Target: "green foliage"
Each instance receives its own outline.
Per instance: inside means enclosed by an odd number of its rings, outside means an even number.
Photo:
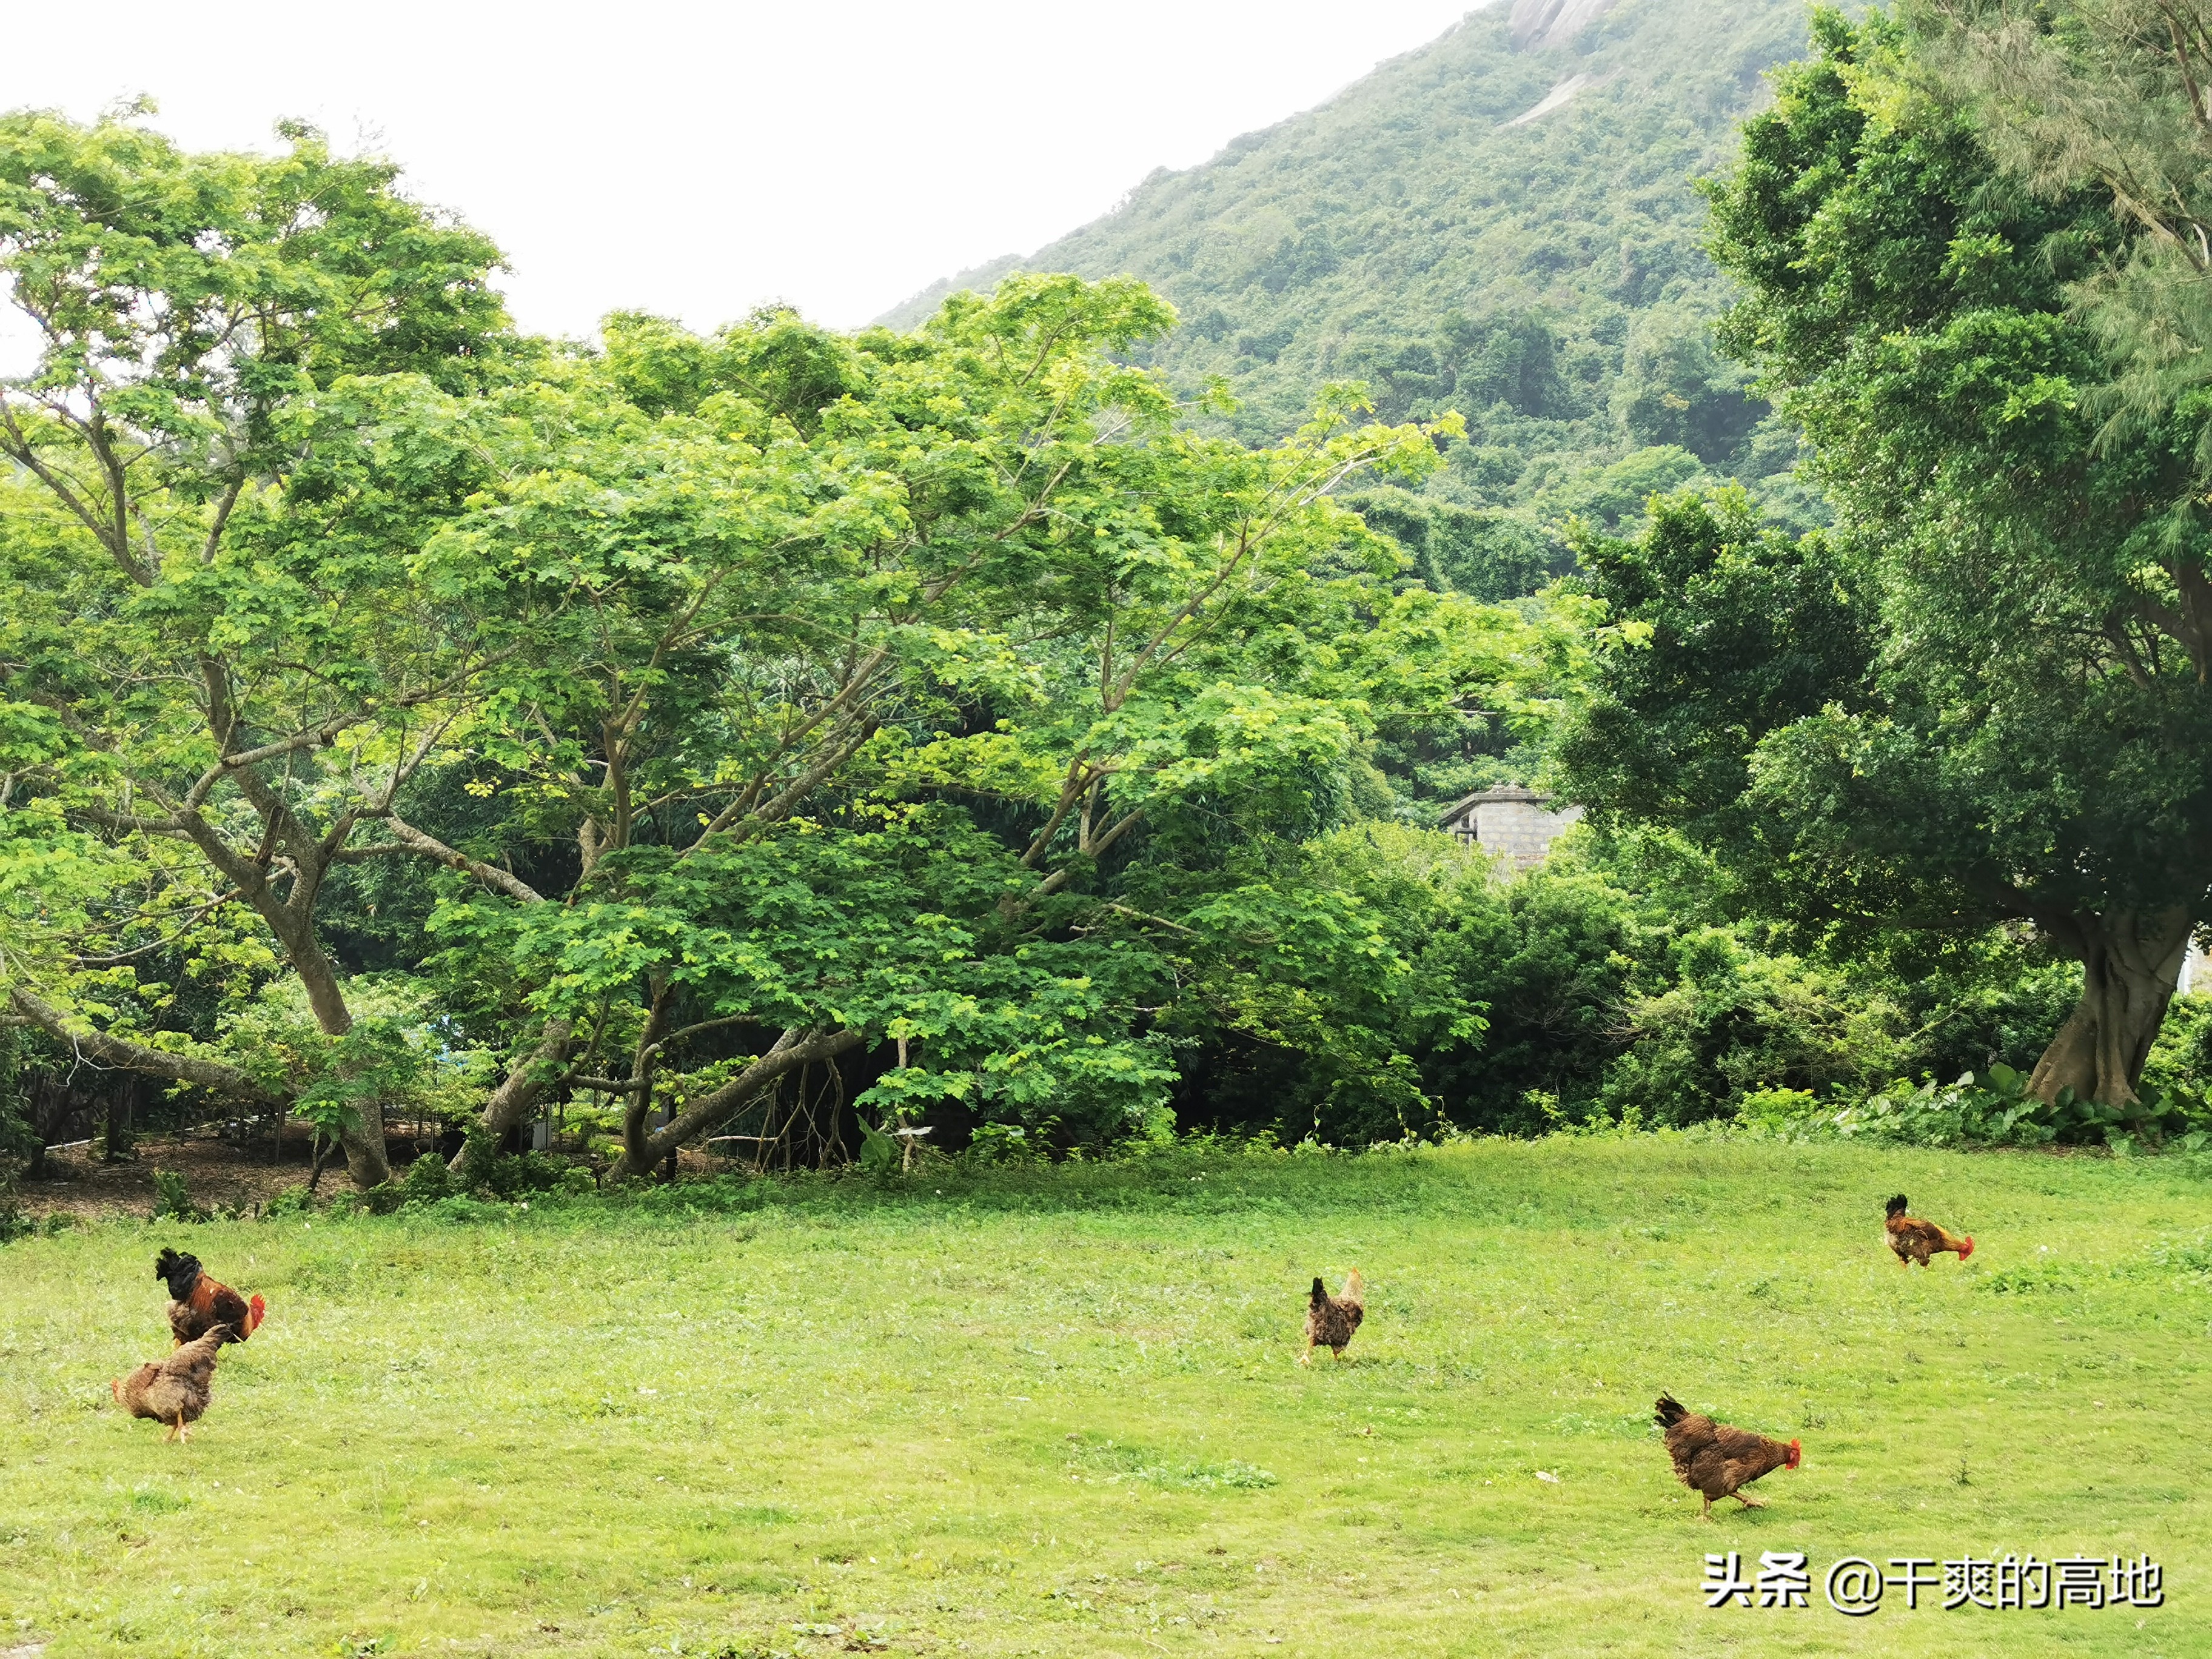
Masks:
[[[2077,1097],[2070,1086],[2049,1103],[2028,1095],[2023,1073],[1998,1062],[1978,1076],[1970,1071],[1949,1085],[1897,1079],[1886,1087],[1838,1103],[1818,1102],[1809,1091],[1769,1091],[1747,1096],[1735,1120],[1740,1127],[1790,1138],[1865,1137],[1908,1145],[1937,1147],[2092,1146],[2126,1154],[2142,1146],[2158,1147],[2171,1142],[2185,1152],[2195,1150],[2212,1121],[2202,1095],[2167,1091],[2148,1082],[2136,1100],[2119,1107]]]
[[[270,1199],[263,1209],[264,1218],[272,1221],[279,1221],[314,1213],[314,1200],[304,1183],[286,1188]]]
[[[1127,361],[1173,313],[1139,283],[1034,277],[950,301],[920,331],[838,337],[773,311],[707,337],[631,313],[610,319],[604,351],[557,351],[511,340],[482,281],[489,246],[398,197],[389,166],[333,162],[308,133],[277,160],[187,155],[128,119],[82,128],[40,116],[0,126],[1,258],[51,343],[39,370],[3,390],[13,471],[0,484],[0,672],[9,695],[0,853],[0,951],[14,1014],[124,1063],[303,1115],[368,1186],[384,1182],[384,1113],[484,1117],[461,1162],[477,1164],[561,1073],[617,1070],[626,1173],[760,1098],[756,1061],[896,1047],[856,1103],[872,1117],[951,1109],[1100,1141],[1158,1128],[1175,1073],[1158,1015],[1173,987],[1158,937],[1210,937],[1217,968],[1264,933],[1316,980],[1357,965],[1329,952],[1331,896],[1261,890],[1251,859],[1345,823],[1379,718],[1439,715],[1516,667],[1543,623],[1395,582],[1398,550],[1330,498],[1346,486],[1420,483],[1460,424],[1378,425],[1356,391],[1320,387],[1312,419],[1267,451],[1182,430],[1160,377]],[[1363,1029],[1343,1069],[1409,1106],[1419,1092]],[[1175,868],[1174,915],[1125,902],[1134,872]],[[668,1106],[692,1115],[648,1151],[644,1121]],[[116,246],[131,255],[102,290],[88,274]],[[253,319],[230,336],[201,323],[229,306]],[[123,492],[88,501],[78,474]]]
[[[346,981],[354,1023],[343,1036],[327,1036],[319,1029],[301,988],[290,981],[276,981],[226,1016],[221,1029],[227,1045],[242,1058],[241,1068],[266,1088],[292,1102],[294,1112],[331,1138],[361,1123],[363,1104],[373,1101],[408,1116],[457,1125],[473,1116],[493,1073],[492,1055],[459,1039],[436,1000],[434,988],[417,979],[389,975]]]
[[[869,1124],[863,1117],[860,1124],[864,1142],[856,1162],[864,1171],[878,1176],[887,1176],[898,1170],[901,1160],[898,1141],[895,1137]]]
[[[465,1181],[435,1155],[416,1156],[399,1179],[333,1200],[333,1209],[383,1216],[404,1211],[434,1212],[445,1220],[484,1219],[500,1213],[493,1206],[521,1202],[545,1194],[589,1192],[593,1188],[589,1174],[552,1155],[533,1152],[520,1154],[489,1154],[476,1161]],[[266,1211],[269,1216],[311,1212],[313,1200],[303,1187],[282,1194]]]
[[[1059,1127],[1056,1118],[1039,1126],[1036,1134],[1021,1125],[987,1122],[977,1126],[963,1156],[963,1163],[986,1165],[1028,1164],[1042,1161],[1048,1136]]]
[[[1392,538],[1412,561],[1410,574],[1439,592],[1452,590],[1486,602],[1499,603],[1536,592],[1571,567],[1565,550],[1524,516],[1501,510],[1469,507],[1399,489],[1388,488],[1348,494],[1340,498],[1346,507],[1359,514],[1369,527]]]
[[[1879,16],[1862,28],[1820,13],[1818,58],[1781,76],[1775,106],[1746,122],[1739,165],[1712,188],[1716,255],[1745,288],[1722,333],[1803,427],[1840,517],[1835,536],[1787,536],[1740,495],[1677,496],[1632,541],[1588,544],[1592,591],[1636,637],[1600,660],[1596,695],[1559,753],[1577,792],[1611,818],[1675,826],[1726,863],[1750,902],[1826,949],[1881,957],[1897,932],[1960,943],[2000,925],[2028,929],[2087,968],[2080,1020],[2063,1029],[2037,1088],[2048,1102],[2063,1087],[2118,1112],[2131,1107],[2177,951],[2212,894],[2212,864],[2197,827],[2212,817],[2212,700],[2203,673],[2212,637],[2195,602],[2212,542],[2188,491],[2193,434],[2177,420],[2108,447],[2082,402],[2115,368],[2067,299],[2069,278],[2126,252],[2132,234],[2093,192],[2037,198],[2006,179],[1963,118],[1915,91],[1911,34]]]
[[[1599,1102],[1623,1121],[1680,1123],[1720,1114],[1741,1097],[1778,1091],[1820,1093],[1887,1075],[1905,1056],[1904,1019],[1897,1006],[1871,988],[1791,957],[1755,953],[1727,930],[1687,930],[1672,943],[1675,981],[1662,991],[1630,1001],[1627,1048],[1607,1075]]]
[[[185,1057],[189,1080],[237,1094],[252,1091],[209,1043],[215,1012],[282,972],[298,978],[325,1034],[343,1036],[349,1021],[313,915],[322,882],[362,817],[427,757],[424,732],[451,727],[481,657],[483,588],[427,580],[416,565],[426,529],[466,497],[486,459],[458,412],[520,363],[488,276],[499,255],[481,235],[404,198],[388,161],[335,159],[319,133],[293,125],[283,155],[188,154],[128,113],[83,125],[35,111],[0,116],[0,273],[41,347],[34,367],[0,386],[0,684],[1,805],[0,922],[11,1012],[67,1042],[98,1030],[106,1058]],[[352,1146],[365,1172],[383,1164],[373,1123]]]
[[[179,1172],[156,1169],[151,1172],[155,1197],[152,1215],[155,1220],[169,1220],[188,1223],[205,1222],[210,1218],[210,1211],[191,1202],[185,1177]]]
[[[1448,1060],[1422,1060],[1432,1090],[1455,1125],[1518,1133],[1604,1124],[1683,1124],[1732,1118],[1759,1097],[1816,1098],[1828,1105],[1880,1091],[1895,1077],[2032,1064],[2069,1010],[2078,988],[2033,944],[2000,930],[1941,951],[1855,958],[1792,952],[1771,924],[1746,915],[1742,886],[1677,838],[1575,833],[1556,846],[1548,862],[1500,887],[1467,928],[1457,981],[1487,1012],[1485,1041]]]
[[[1673,1],[1613,12],[1576,40],[1513,52],[1498,12],[1211,168],[1151,185],[1121,217],[1066,245],[1161,276],[1188,316],[1136,279],[1014,275],[891,330],[837,335],[771,308],[708,336],[623,312],[592,350],[514,339],[483,282],[493,250],[303,132],[281,158],[190,156],[132,121],[7,125],[1,248],[23,301],[58,319],[46,361],[5,392],[15,463],[0,495],[0,949],[13,1015],[145,1069],[306,1117],[385,1203],[431,1206],[548,1188],[496,1149],[560,1090],[623,1179],[688,1141],[827,1086],[872,1167],[898,1127],[929,1121],[982,1162],[1159,1141],[1172,1122],[1356,1146],[1472,1128],[1702,1121],[1780,1091],[1867,1092],[1893,1077],[2006,1063],[2050,1020],[2047,965],[1957,893],[2115,866],[2119,800],[2166,750],[2099,737],[2148,711],[2108,672],[2050,753],[2028,750],[2075,689],[2031,649],[1988,675],[1972,581],[1922,572],[1967,507],[2038,536],[2036,464],[2094,518],[2171,460],[2095,457],[2066,400],[2087,357],[2056,264],[2114,245],[2082,205],[1999,201],[1970,143],[1848,73],[1858,37],[1823,22],[1829,66],[1796,71],[1717,202],[1723,257],[1751,283],[1729,335],[1803,410],[1850,513],[1832,535],[1790,536],[1721,476],[1781,477],[1798,453],[1706,335],[1720,293],[1679,180],[1797,25],[1763,0],[1688,13]],[[1443,801],[1547,768],[1566,709],[1584,710],[1559,762],[1601,819],[1593,848],[1511,883],[1425,829]],[[472,1127],[459,1161],[385,1179],[381,1120],[388,1110]],[[1716,855],[1689,878],[1624,853],[1635,823],[1666,825]],[[1870,482],[1934,458],[1944,512],[1874,498]],[[1503,125],[1565,74],[1620,70],[1552,117]],[[67,483],[82,471],[149,528],[119,543]],[[242,344],[143,322],[246,307]],[[1912,904],[1938,916],[1936,963],[1897,942]],[[1801,173],[1835,197],[1834,235],[1806,229]],[[1984,839],[1946,866],[1899,836]],[[86,287],[105,247],[130,251],[127,284]],[[1907,650],[1893,619],[1931,592],[1939,602]],[[1196,393],[1225,364],[1246,406]],[[2038,801],[2087,803],[2054,836]],[[2039,569],[2087,544],[2060,524]],[[2150,695],[2185,696],[2162,659]]]
[[[2119,373],[2087,401],[2108,419],[2106,436],[2118,443],[2160,429],[2178,413],[2200,430],[2196,459],[2200,478],[2212,462],[2212,424],[2206,423],[2204,348],[2212,338],[2212,283],[2207,283],[2207,232],[2212,232],[2212,143],[2201,90],[2212,67],[2212,13],[2198,0],[2077,0],[2028,9],[2001,0],[1906,0],[1899,13],[1917,25],[1923,75],[1964,108],[1979,137],[2009,174],[2041,193],[2062,197],[2089,187],[2110,195],[2115,215],[2153,233],[2135,240],[2125,255],[2081,273],[2071,295],[2119,366]]]
[[[1441,836],[1372,825],[1339,832],[1310,849],[1372,932],[1346,934],[1370,963],[1368,1000],[1352,1000],[1353,974],[1340,967],[1312,982],[1279,974],[1237,983],[1245,1000],[1177,1032],[1199,1042],[1176,1100],[1184,1125],[1352,1145],[1459,1131],[1522,1133],[1620,1124],[1680,1125],[1733,1117],[1752,1097],[1781,1092],[1833,1105],[1879,1091],[1897,1076],[2033,1062],[2073,999],[2038,952],[2016,938],[1994,933],[1947,954],[1852,962],[1796,955],[1778,945],[1771,926],[1746,919],[1723,873],[1678,842],[1571,835],[1541,866],[1501,882],[1481,855]],[[1286,1034],[1305,1010],[1334,1030],[1333,1049]],[[1222,995],[1194,954],[1181,975],[1206,996]],[[1280,884],[1293,882],[1298,866],[1280,852],[1270,860]],[[1247,1005],[1267,1011],[1240,1024],[1227,1016]],[[1329,959],[1309,947],[1291,961],[1312,965]]]
[[[1771,835],[1769,803],[1750,798],[1753,749],[1771,732],[1862,702],[1873,653],[1873,620],[1855,571],[1822,535],[1793,538],[1762,522],[1756,504],[1739,490],[1686,492],[1655,501],[1650,529],[1634,542],[1589,536],[1581,549],[1589,584],[1616,617],[1632,619],[1636,630],[1601,659],[1595,692],[1559,748],[1559,763],[1601,822],[1652,822],[1675,826],[1707,848],[1723,849],[1771,908],[1785,909],[1802,876],[1794,865],[1757,856]]]
[[[2199,1102],[2212,1101],[2212,993],[2199,989],[2195,994],[2177,998],[2169,1009],[2144,1070],[2144,1082],[2163,1091],[2172,1099]]]

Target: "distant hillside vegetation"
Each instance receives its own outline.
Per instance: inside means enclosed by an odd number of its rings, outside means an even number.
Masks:
[[[883,319],[911,327],[957,288],[986,288],[1013,268],[1141,276],[1176,303],[1184,322],[1151,358],[1186,391],[1224,377],[1243,406],[1225,425],[1250,440],[1278,436],[1294,426],[1324,380],[1365,380],[1382,415],[1394,420],[1457,408],[1469,435],[1421,497],[1389,491],[1369,503],[1431,578],[1496,596],[1524,591],[1561,562],[1555,526],[1571,512],[1609,523],[1636,514],[1647,494],[1707,472],[1742,477],[1789,514],[1817,513],[1790,477],[1797,447],[1709,346],[1709,325],[1726,292],[1701,250],[1704,205],[1691,181],[1729,163],[1737,122],[1765,96],[1762,71],[1805,49],[1808,9],[1800,0],[1522,0],[1477,11],[1431,45],[1383,64],[1327,105],[1233,142],[1202,167],[1147,178],[1116,210],[1026,258],[1008,257],[932,287]]]

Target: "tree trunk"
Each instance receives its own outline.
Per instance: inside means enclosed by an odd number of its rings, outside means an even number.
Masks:
[[[42,1072],[29,1094],[30,1127],[33,1135],[25,1172],[26,1179],[34,1182],[43,1181],[46,1176],[46,1150],[51,1097],[55,1086]]]
[[[2029,1095],[2052,1103],[2063,1090],[2071,1087],[2076,1097],[2117,1108],[2134,1104],[2146,1061],[2173,996],[2191,939],[2192,921],[2186,912],[2177,909],[2145,914],[2128,911],[2074,919],[2071,942],[2084,964],[2084,987],[2080,1002],[2039,1060],[2027,1084]]]
[[[344,1036],[354,1024],[334,965],[323,950],[309,921],[284,939],[295,971],[303,985],[319,1029],[329,1037]],[[381,1102],[372,1098],[360,1103],[360,1124],[339,1133],[350,1180],[362,1190],[383,1184],[392,1178],[386,1144],[384,1113]]]
[[[465,1185],[473,1181],[478,1159],[498,1147],[507,1133],[531,1116],[549,1090],[549,1077],[566,1060],[574,1041],[574,1029],[567,1020],[548,1019],[533,1053],[518,1059],[487,1101],[477,1133],[468,1136],[449,1163],[449,1170]]]
[[[135,1109],[144,1083],[142,1078],[134,1073],[115,1080],[106,1093],[103,1154],[103,1161],[111,1164],[122,1162],[130,1153]]]

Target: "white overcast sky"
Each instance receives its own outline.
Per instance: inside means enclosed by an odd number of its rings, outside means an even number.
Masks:
[[[513,268],[506,283],[517,319],[531,330],[586,335],[610,308],[647,308],[708,328],[776,299],[839,327],[863,323],[935,278],[1005,252],[1028,252],[1104,210],[1153,167],[1193,166],[1234,137],[1321,102],[1379,62],[1438,35],[1479,0],[1126,0],[1076,5],[1049,0],[827,0],[813,4],[657,0],[579,6],[562,0],[380,0],[375,5],[311,0],[102,0],[93,21],[67,7],[0,7],[0,107],[57,107],[81,118],[140,92],[159,101],[158,126],[190,148],[273,148],[272,122],[295,115],[322,125],[342,149],[380,150],[404,164],[411,193],[458,211],[501,244]]]

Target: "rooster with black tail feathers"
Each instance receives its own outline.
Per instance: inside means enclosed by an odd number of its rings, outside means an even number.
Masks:
[[[178,1347],[197,1341],[218,1326],[228,1326],[232,1334],[228,1340],[243,1342],[264,1320],[266,1304],[258,1293],[247,1299],[206,1273],[197,1257],[165,1248],[158,1255],[154,1275],[166,1282],[171,1299],[167,1314]]]

